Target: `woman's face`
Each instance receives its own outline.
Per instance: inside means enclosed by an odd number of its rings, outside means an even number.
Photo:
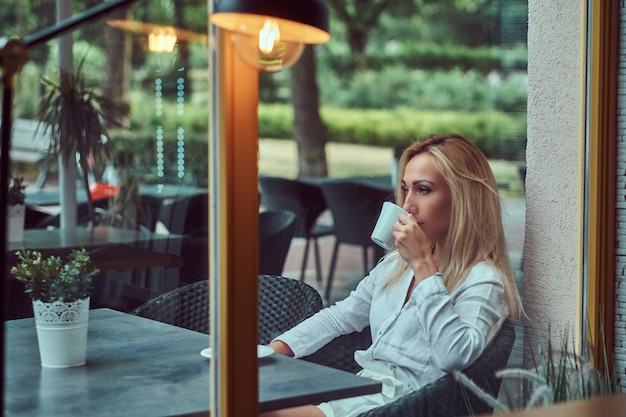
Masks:
[[[415,156],[407,163],[402,180],[405,200],[403,206],[405,210],[411,213],[429,240],[434,241],[440,240],[447,232],[450,222],[452,202],[451,191],[446,181],[436,168],[429,153],[423,153]]]

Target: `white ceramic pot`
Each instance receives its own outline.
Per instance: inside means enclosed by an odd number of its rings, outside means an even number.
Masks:
[[[88,321],[89,311],[89,298],[72,302],[63,302],[59,301],[48,303],[33,299],[33,306],[41,363],[42,367],[60,368],[84,365],[86,361]]]
[[[9,205],[7,214],[8,220],[8,242],[21,242],[23,239],[23,234],[25,222],[25,204],[19,204],[17,205]]]

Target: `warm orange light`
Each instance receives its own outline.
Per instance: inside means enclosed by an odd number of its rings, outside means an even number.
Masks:
[[[328,33],[318,28],[289,20],[269,16],[241,13],[217,13],[210,16],[210,21],[216,25],[232,32],[232,37],[237,54],[250,65],[262,71],[277,71],[287,68],[295,63],[301,56],[306,43],[315,44],[327,42],[331,37]]]
[[[172,27],[161,27],[163,28],[158,28],[148,34],[148,49],[153,52],[172,52],[174,48],[177,41],[176,30]]]
[[[237,33],[241,33],[253,36],[258,36],[259,31],[268,20],[272,20],[276,22],[280,28],[281,40],[289,42],[299,42],[307,44],[319,44],[328,42],[330,39],[330,33],[316,27],[277,17],[262,15],[242,13],[215,13],[209,16],[210,22],[221,28]]]

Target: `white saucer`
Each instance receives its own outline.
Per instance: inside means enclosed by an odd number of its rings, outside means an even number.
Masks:
[[[257,348],[257,357],[259,358],[263,358],[272,355],[274,352],[274,350],[268,346],[262,345],[258,345]],[[212,349],[210,347],[202,350],[200,353],[203,357],[207,358],[211,358],[212,353]]]

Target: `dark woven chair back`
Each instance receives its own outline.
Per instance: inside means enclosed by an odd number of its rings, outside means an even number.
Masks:
[[[361,417],[458,417],[472,415],[481,415],[490,413],[494,410],[484,401],[457,382],[450,373],[392,403],[359,415]],[[495,376],[495,372],[506,367],[515,339],[515,328],[508,320],[503,326],[495,339],[475,362],[462,372],[487,392],[497,397],[502,380]]]
[[[383,202],[393,199],[393,195],[387,190],[382,189],[351,181],[334,180],[322,183],[321,187],[327,204],[334,218],[335,234],[339,242],[348,244],[373,246],[374,244],[370,237],[381,209]]]
[[[267,344],[274,338],[320,310],[322,306],[321,299],[318,292],[312,287],[300,281],[279,276],[265,275],[259,275],[259,299],[258,304],[259,314],[259,344]],[[192,283],[154,298],[130,313],[140,316],[196,331],[209,334],[209,315],[208,280]]]
[[[259,181],[261,196],[261,201],[264,207],[268,210],[276,211],[283,210],[293,211],[297,215],[296,225],[294,233],[295,237],[309,237],[310,232],[322,212],[327,208],[321,191],[319,187],[296,180],[292,180],[284,178],[267,176],[260,176]]]
[[[296,219],[296,215],[292,212],[288,211],[266,211],[259,214],[259,274],[281,275],[283,270],[293,236]]]
[[[342,180],[335,180],[321,183],[321,187],[327,204],[333,216],[336,241],[333,249],[324,298],[325,302],[329,303],[336,263],[340,244],[349,244],[361,246],[363,255],[363,274],[367,275],[370,269],[384,254],[384,250],[375,244],[370,238],[384,201],[393,200],[393,194],[386,190],[352,181]],[[368,261],[368,248],[374,248],[374,257],[373,262]]]
[[[320,295],[315,289],[304,282],[285,277],[268,275],[259,275],[259,317],[258,338],[260,344],[266,344],[282,333],[314,314],[322,308],[322,303]]]
[[[157,222],[166,228],[169,233],[182,235],[196,233],[201,230],[208,230],[208,193],[202,193],[193,196],[177,198],[170,202],[166,202],[161,205],[158,215]]]
[[[209,334],[209,311],[208,288],[208,280],[203,280],[192,283],[160,295],[131,311],[132,314],[196,331]]]
[[[318,224],[319,216],[326,210],[326,204],[321,190],[318,186],[301,181],[269,176],[260,176],[259,181],[261,202],[266,210],[277,211],[285,210],[293,212],[296,216],[294,237],[301,237],[306,239],[300,279],[304,279],[308,256],[310,241],[313,240],[318,282],[321,282],[321,264],[317,238],[324,236],[333,235],[333,225]]]
[[[179,282],[181,287],[189,283],[208,280],[208,230],[200,232],[187,236],[183,239],[181,256],[183,257],[183,265],[181,268]]]

